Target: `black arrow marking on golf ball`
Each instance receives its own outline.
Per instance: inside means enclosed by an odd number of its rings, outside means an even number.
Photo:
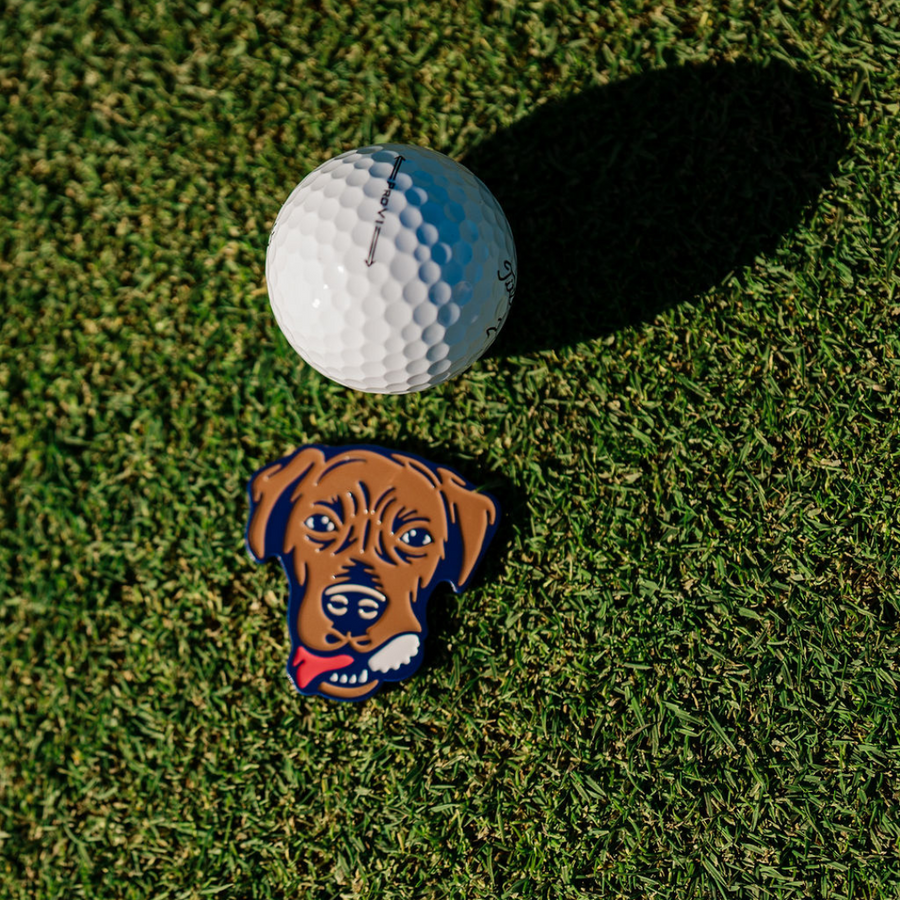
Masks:
[[[381,227],[384,222],[386,210],[392,192],[396,185],[396,179],[401,166],[405,159],[403,156],[396,156],[391,173],[387,181],[387,187],[380,200],[381,208],[377,214],[375,227],[367,256],[365,262],[369,268],[375,262],[374,258],[378,240],[381,231]]]
[[[368,256],[365,261],[367,266],[371,266],[374,262],[374,255],[381,229],[380,225],[376,225],[370,245]]]

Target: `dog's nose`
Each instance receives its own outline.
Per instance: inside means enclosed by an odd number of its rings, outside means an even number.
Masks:
[[[364,635],[371,626],[381,617],[387,606],[387,597],[377,589],[362,584],[346,583],[332,586],[323,592],[322,601],[323,610],[335,629],[350,638]]]

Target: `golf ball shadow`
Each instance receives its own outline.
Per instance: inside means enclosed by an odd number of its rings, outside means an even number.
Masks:
[[[488,355],[501,356],[565,346],[650,319],[669,307],[697,297],[761,254],[772,253],[786,233],[810,216],[846,145],[846,133],[838,119],[830,92],[807,74],[778,61],[763,65],[742,62],[664,69],[547,104],[474,148],[462,161],[488,185],[507,214],[519,252],[519,290],[507,323]]]

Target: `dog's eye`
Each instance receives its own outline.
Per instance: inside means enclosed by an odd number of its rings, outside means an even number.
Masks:
[[[400,541],[412,547],[422,547],[431,543],[433,539],[428,531],[423,528],[412,528],[405,532],[399,537]]]
[[[304,525],[314,532],[331,532],[335,530],[335,524],[326,514],[315,514],[310,516],[304,521]]]

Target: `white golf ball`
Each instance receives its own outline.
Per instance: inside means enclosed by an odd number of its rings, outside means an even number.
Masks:
[[[314,170],[295,188],[278,214],[269,241],[265,271],[270,301],[277,323],[291,345],[306,362],[336,382],[361,391],[398,394],[422,390],[460,374],[491,345],[506,317],[515,292],[517,266],[513,236],[502,209],[485,185],[467,169],[443,154],[409,145],[384,144],[343,153]]]

